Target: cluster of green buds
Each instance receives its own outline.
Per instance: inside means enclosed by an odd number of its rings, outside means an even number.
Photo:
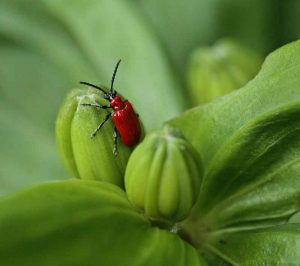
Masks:
[[[199,191],[202,174],[202,169],[200,157],[191,145],[178,130],[168,125],[147,135],[144,141],[138,145],[131,155],[132,149],[123,145],[121,139],[118,144],[119,152],[117,158],[113,153],[113,122],[104,125],[96,136],[92,134],[108,113],[105,109],[97,109],[97,105],[103,105],[107,104],[100,93],[93,88],[74,89],[67,97],[61,108],[57,119],[56,132],[57,144],[64,163],[72,176],[82,179],[96,180],[109,182],[123,188],[125,182],[125,187],[128,199],[152,221],[166,223],[171,225],[186,218],[195,202]]]
[[[254,51],[245,47],[236,41],[229,39],[222,39],[212,47],[199,47],[192,53],[188,64],[187,77],[187,85],[191,103],[194,106],[209,102],[216,97],[221,96],[241,87],[254,77],[258,72],[262,63],[262,58]]]
[[[114,128],[112,123],[106,123],[94,137],[91,135],[100,124],[108,113],[107,110],[85,105],[86,104],[94,104],[107,105],[107,101],[103,97],[98,90],[91,88],[86,88],[82,89],[74,89],[66,98],[59,112],[56,124],[56,136],[58,148],[62,159],[65,166],[73,177],[84,179],[106,181],[122,187],[124,186],[124,175],[127,162],[132,149],[125,146],[119,141],[118,146],[119,154],[116,158],[113,154],[113,132]]]
[[[196,200],[199,191],[202,174],[201,162],[197,153],[191,145],[181,134],[178,130],[167,125],[162,128],[147,135],[143,142],[135,149],[130,158],[126,169],[125,180],[125,187],[129,200],[137,207],[143,211],[148,218],[159,221],[177,222],[185,219],[188,215]]]

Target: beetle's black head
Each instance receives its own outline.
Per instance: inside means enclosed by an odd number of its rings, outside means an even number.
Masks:
[[[110,90],[108,92],[104,94],[104,98],[110,101],[117,96],[117,91],[113,90],[114,91]]]

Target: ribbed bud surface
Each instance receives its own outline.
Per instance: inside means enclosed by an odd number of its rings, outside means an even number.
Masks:
[[[200,185],[202,174],[201,162],[199,156],[191,145],[182,136],[177,130],[167,125],[162,129],[149,134],[141,144],[135,149],[130,158],[126,169],[125,180],[125,186],[128,197],[131,202],[139,208],[143,210],[148,217],[159,220],[166,220],[174,222],[182,220],[187,217],[197,197]]]

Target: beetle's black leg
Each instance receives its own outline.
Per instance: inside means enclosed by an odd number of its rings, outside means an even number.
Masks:
[[[97,133],[102,127],[109,119],[111,117],[112,113],[110,113],[106,115],[104,119],[101,123],[91,135],[91,137],[95,137],[95,136]]]
[[[89,106],[96,107],[98,109],[106,109],[111,108],[113,107],[107,106],[103,106],[98,104],[92,103],[83,103],[80,105],[85,106]]]
[[[117,142],[118,137],[118,133],[116,127],[114,127],[113,137],[114,139],[114,144],[113,153],[116,157],[118,155]]]

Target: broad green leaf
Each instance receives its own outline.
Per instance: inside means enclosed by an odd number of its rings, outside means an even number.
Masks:
[[[136,211],[128,201],[124,191],[113,185],[97,181],[88,181],[70,180],[62,182],[55,182],[37,186],[17,193],[13,195],[4,197],[0,201],[0,264],[8,266],[45,265],[61,265],[65,266],[72,265],[132,266],[149,265],[172,265],[185,266],[204,265],[198,257],[196,250],[173,233],[153,227],[142,214]]]
[[[220,184],[214,187],[208,186],[202,195],[208,197],[212,193],[216,193],[214,198],[210,200],[210,204],[204,205],[204,200],[200,204],[204,212],[211,212],[210,216],[214,216],[218,224],[227,224],[242,223],[250,221],[264,222],[263,220],[283,218],[286,219],[300,208],[300,180],[299,176],[300,166],[300,142],[298,137],[300,132],[300,123],[299,119],[300,111],[300,103],[282,108],[278,108],[276,114],[272,113],[270,118],[268,113],[263,119],[254,122],[240,130],[237,136],[232,139],[227,147],[226,152],[223,152],[221,157],[214,163],[214,169],[210,171],[211,182],[224,184],[220,190]],[[212,209],[212,204],[217,204]]]
[[[0,96],[1,100],[0,129],[1,162],[0,169],[0,194],[40,181],[67,177],[58,158],[54,141],[54,123],[59,107],[68,91],[75,86],[79,86],[78,82],[82,80],[109,85],[115,64],[120,57],[122,61],[115,83],[117,89],[132,102],[144,123],[147,129],[158,126],[163,121],[174,116],[184,109],[184,97],[180,96],[179,87],[158,41],[134,5],[127,0],[108,1],[110,0],[92,1],[44,1],[1,0],[0,5]]]
[[[283,47],[270,55],[267,59],[257,77],[240,90],[219,99],[205,106],[193,109],[171,122],[180,128],[185,136],[196,148],[204,160],[205,174],[197,204],[194,210],[194,215],[204,220],[211,228],[235,226],[253,226],[257,224],[270,224],[285,221],[300,208],[300,142],[298,137],[300,129],[300,87],[300,42],[295,42]]]
[[[266,229],[231,233],[226,233],[222,235],[214,236],[211,240],[211,242],[204,247],[208,252],[216,255],[224,259],[230,265],[243,265],[247,266],[254,265],[299,265],[300,257],[300,224],[289,224],[285,225],[277,226]]]

